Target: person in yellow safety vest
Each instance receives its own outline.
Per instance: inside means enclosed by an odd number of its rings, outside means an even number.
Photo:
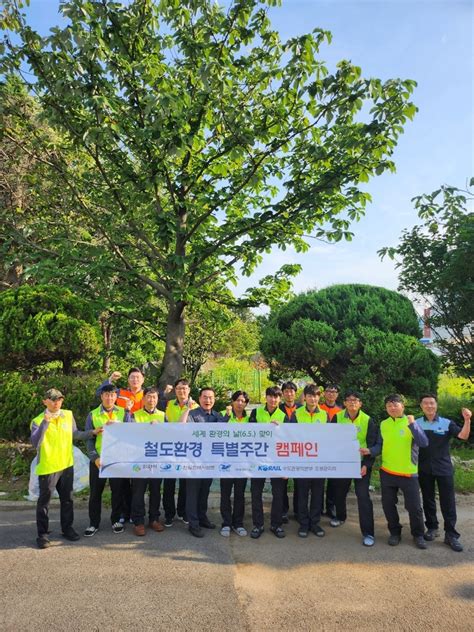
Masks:
[[[266,405],[255,409],[250,413],[249,423],[270,423],[279,424],[283,423],[287,420],[287,416],[279,407],[282,395],[281,389],[276,386],[266,388]],[[282,522],[285,482],[285,478],[271,478],[272,494],[271,517],[271,525],[270,529],[275,536],[279,538],[285,538],[285,533],[282,527]],[[252,539],[257,539],[262,535],[264,528],[263,497],[262,499],[265,482],[265,478],[251,478],[251,496],[253,528],[250,535]]]
[[[323,402],[319,404],[320,408],[328,413],[329,421],[331,422],[337,413],[343,409],[337,404],[340,389],[338,385],[334,383],[327,383],[323,392]],[[325,499],[324,498],[324,491],[322,500],[323,504],[322,509],[323,514],[331,518],[336,518],[335,501],[335,494],[334,487],[336,479],[327,479]],[[326,508],[324,513],[324,503]]]
[[[163,504],[165,515],[165,527],[172,527],[175,514],[184,524],[189,525],[186,513],[186,479],[179,479],[179,489],[178,493],[177,504],[175,502],[175,491],[176,479],[164,479],[163,490]],[[192,409],[196,409],[199,405],[190,398],[190,385],[188,379],[180,378],[174,383],[175,399],[170,399],[167,403],[165,413],[165,421],[168,423],[176,423],[180,422],[182,415],[188,408],[189,403]]]
[[[87,445],[90,462],[89,472],[90,482],[89,513],[90,525],[84,532],[84,537],[93,537],[99,529],[101,514],[102,495],[107,479],[99,477],[100,459],[102,447],[102,433],[94,439],[88,439]],[[122,423],[131,421],[130,413],[123,408],[116,406],[117,393],[114,384],[106,384],[102,389],[100,406],[90,412],[86,420],[86,430],[97,428],[101,429],[106,425],[113,423]],[[123,533],[124,525],[119,521],[122,504],[122,497],[121,493],[123,478],[109,478],[109,484],[111,491],[111,500],[112,506],[111,517],[112,529],[115,534]]]
[[[100,433],[100,429],[92,429],[88,431],[78,431],[72,411],[61,408],[65,396],[57,389],[51,388],[46,391],[42,404],[46,407],[44,412],[35,417],[30,424],[31,432],[31,443],[37,450],[37,463],[35,472],[38,476],[39,484],[39,494],[36,510],[37,536],[36,542],[39,549],[44,549],[50,547],[49,532],[49,504],[54,489],[58,491],[60,502],[60,519],[63,538],[72,541],[78,541],[80,537],[73,527],[73,482],[74,478],[73,465],[73,440],[80,439],[84,440]]]
[[[373,419],[362,410],[362,402],[361,395],[356,391],[348,391],[344,398],[344,405],[345,409],[337,413],[333,418],[333,423],[344,424],[352,424],[356,426],[360,449],[371,448],[377,444],[378,436],[378,429]],[[361,467],[361,478],[354,478],[354,487],[358,505],[359,521],[364,546],[372,547],[375,543],[374,528],[374,517],[373,506],[369,490],[371,473],[374,457],[365,454],[362,458]],[[334,479],[334,485],[336,508],[336,518],[331,519],[330,523],[333,528],[343,525],[347,517],[346,500],[352,481],[349,477],[349,479]]]
[[[282,393],[282,400],[279,407],[287,416],[289,420],[297,409],[303,404],[296,402],[297,385],[291,381],[287,381],[281,385]],[[285,484],[283,504],[283,509],[282,524],[288,524],[289,520],[288,514],[289,512],[289,508],[288,485],[289,479],[285,479]],[[293,479],[293,515],[297,520],[298,510],[298,493],[297,489],[298,485],[298,479]]]
[[[306,538],[310,529],[317,537],[324,537],[325,533],[324,529],[320,525],[323,493],[325,480],[324,478],[300,478],[298,481],[298,520],[300,525],[298,533],[299,537]],[[303,393],[304,399],[304,405],[296,410],[289,421],[291,423],[326,424],[329,420],[327,412],[319,408],[320,391],[319,387],[314,384],[309,384],[305,386]],[[308,508],[309,494],[311,491],[311,500]]]
[[[427,549],[424,537],[424,527],[418,478],[418,460],[419,448],[428,446],[428,439],[425,433],[415,421],[413,415],[405,416],[403,398],[398,394],[393,394],[386,397],[384,401],[389,417],[381,422],[379,437],[377,445],[371,448],[362,448],[360,453],[366,456],[376,456],[381,453],[380,477],[382,498],[382,505],[390,534],[388,545],[395,546],[400,543],[402,529],[397,509],[398,495],[399,489],[404,494],[405,507],[408,512],[411,532],[416,547],[420,549]]]
[[[142,408],[144,390],[143,392],[144,375],[140,368],[136,367],[132,367],[129,371],[127,377],[128,388],[116,387],[117,395],[117,399],[115,405],[133,413]],[[121,486],[121,511],[120,522],[124,523],[129,521],[131,513],[131,505],[132,499],[131,482],[129,478],[123,478]],[[120,371],[114,371],[109,378],[104,381],[98,388],[95,396],[100,397],[102,389],[105,385],[113,384],[123,376]]]
[[[134,478],[132,481],[132,492],[131,515],[134,526],[134,534],[138,536],[145,536],[145,494],[148,487],[149,492],[149,525],[151,529],[157,532],[164,532],[164,527],[159,520],[160,512],[162,478]],[[144,389],[143,403],[143,407],[135,412],[132,417],[132,421],[136,423],[148,423],[153,424],[164,423],[164,412],[158,409],[159,394],[157,387],[149,387]]]
[[[245,493],[247,482],[247,478],[220,478],[220,490],[221,494],[220,503],[220,509],[222,520],[222,524],[220,534],[224,537],[229,537],[232,529],[238,536],[245,537],[248,531],[244,528],[243,522],[245,510]],[[228,423],[248,423],[249,417],[245,409],[249,402],[249,395],[244,391],[238,390],[231,395],[231,404],[227,406],[225,410],[220,413]],[[233,496],[234,506],[232,511],[231,497],[233,489]]]

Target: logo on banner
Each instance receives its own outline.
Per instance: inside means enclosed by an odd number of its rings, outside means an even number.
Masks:
[[[262,465],[258,467],[258,471],[281,471],[281,466]]]
[[[161,464],[160,467],[160,471],[167,471],[171,470],[172,466],[171,464]]]
[[[141,470],[141,469],[140,465],[136,464],[134,464],[132,468],[133,471],[136,472],[140,472]]]
[[[231,464],[220,464],[219,469],[221,471],[229,471],[231,468]]]

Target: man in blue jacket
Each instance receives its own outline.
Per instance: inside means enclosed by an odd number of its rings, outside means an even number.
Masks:
[[[212,479],[205,479],[189,478],[186,483],[186,513],[189,524],[189,530],[192,535],[200,538],[204,536],[201,528],[211,529],[215,529],[215,523],[211,522],[207,516],[208,502],[209,491],[212,483]],[[205,387],[200,390],[199,397],[199,407],[192,409],[194,402],[190,399],[180,421],[190,423],[225,423],[226,419],[221,414],[214,410],[215,398],[215,392],[213,388],[209,387]]]
[[[431,541],[438,536],[438,521],[436,513],[435,486],[438,487],[441,512],[444,518],[445,542],[453,551],[460,552],[464,549],[459,541],[460,534],[456,530],[456,511],[453,470],[449,449],[450,437],[466,440],[469,438],[472,412],[466,408],[462,409],[464,424],[462,429],[455,423],[438,415],[437,397],[433,394],[425,394],[420,399],[420,405],[424,415],[417,420],[418,425],[423,429],[429,441],[428,446],[419,448],[419,482],[422,494],[423,508],[427,530],[424,535],[425,540]]]

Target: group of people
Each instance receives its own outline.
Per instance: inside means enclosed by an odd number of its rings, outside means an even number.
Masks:
[[[132,368],[128,375],[128,388],[117,388],[114,383],[122,376],[117,371],[96,390],[102,403],[87,416],[84,432],[78,430],[72,412],[62,408],[63,394],[55,388],[48,389],[42,401],[46,409],[31,422],[31,439],[38,452],[39,497],[37,503],[37,546],[42,549],[50,547],[48,513],[51,496],[56,488],[60,499],[60,518],[63,537],[76,542],[80,537],[73,527],[73,439],[85,439],[90,463],[89,525],[84,532],[85,537],[93,537],[100,528],[102,497],[107,479],[99,477],[103,426],[112,423],[319,423],[355,424],[361,454],[361,477],[354,480],[363,545],[369,547],[375,544],[373,505],[369,488],[372,468],[376,457],[380,455],[380,479],[383,510],[388,524],[390,546],[400,544],[402,530],[397,505],[399,490],[403,493],[415,547],[422,549],[439,535],[435,496],[437,486],[444,523],[445,543],[455,551],[463,551],[456,528],[456,508],[452,466],[449,449],[450,438],[469,439],[472,411],[462,408],[463,427],[438,415],[436,394],[423,394],[419,400],[423,416],[415,420],[412,415],[405,415],[403,398],[395,393],[384,398],[387,416],[379,425],[363,410],[361,395],[352,389],[344,394],[342,406],[338,405],[339,387],[329,383],[322,393],[318,385],[305,385],[300,401],[296,399],[297,387],[292,381],[266,389],[264,405],[247,412],[249,397],[244,390],[235,391],[226,410],[215,411],[215,393],[212,387],[201,388],[198,402],[192,401],[188,380],[180,379],[160,393],[156,387],[143,388],[144,376],[140,369]],[[157,533],[171,527],[176,517],[188,526],[190,534],[199,538],[204,536],[203,529],[215,529],[216,525],[207,517],[208,499],[212,479],[180,479],[178,495],[175,502],[176,479],[168,479],[160,479],[126,479],[110,478],[112,531],[117,534],[124,532],[124,524],[130,519],[135,536],[145,536],[145,493],[149,490],[148,526]],[[320,538],[326,535],[320,520],[324,513],[329,517],[331,527],[342,527],[347,517],[346,500],[353,479],[298,478],[293,481],[293,513],[299,524],[298,537],[307,538],[310,532]],[[244,525],[246,478],[222,478],[220,482],[221,535],[228,538],[232,531],[242,537],[248,535]],[[269,530],[278,538],[285,538],[284,524],[289,523],[288,479],[274,476],[271,480],[272,499]],[[264,531],[263,493],[265,478],[254,478],[250,480],[252,527],[250,537],[258,540]],[[164,523],[160,519],[161,503],[164,511]]]

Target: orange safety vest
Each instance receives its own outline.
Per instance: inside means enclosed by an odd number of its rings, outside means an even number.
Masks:
[[[141,390],[135,394],[131,391],[121,388],[117,390],[117,399],[115,405],[125,409],[127,408],[128,399],[133,401],[133,405],[129,412],[133,413],[142,408],[143,404],[143,390]]]

